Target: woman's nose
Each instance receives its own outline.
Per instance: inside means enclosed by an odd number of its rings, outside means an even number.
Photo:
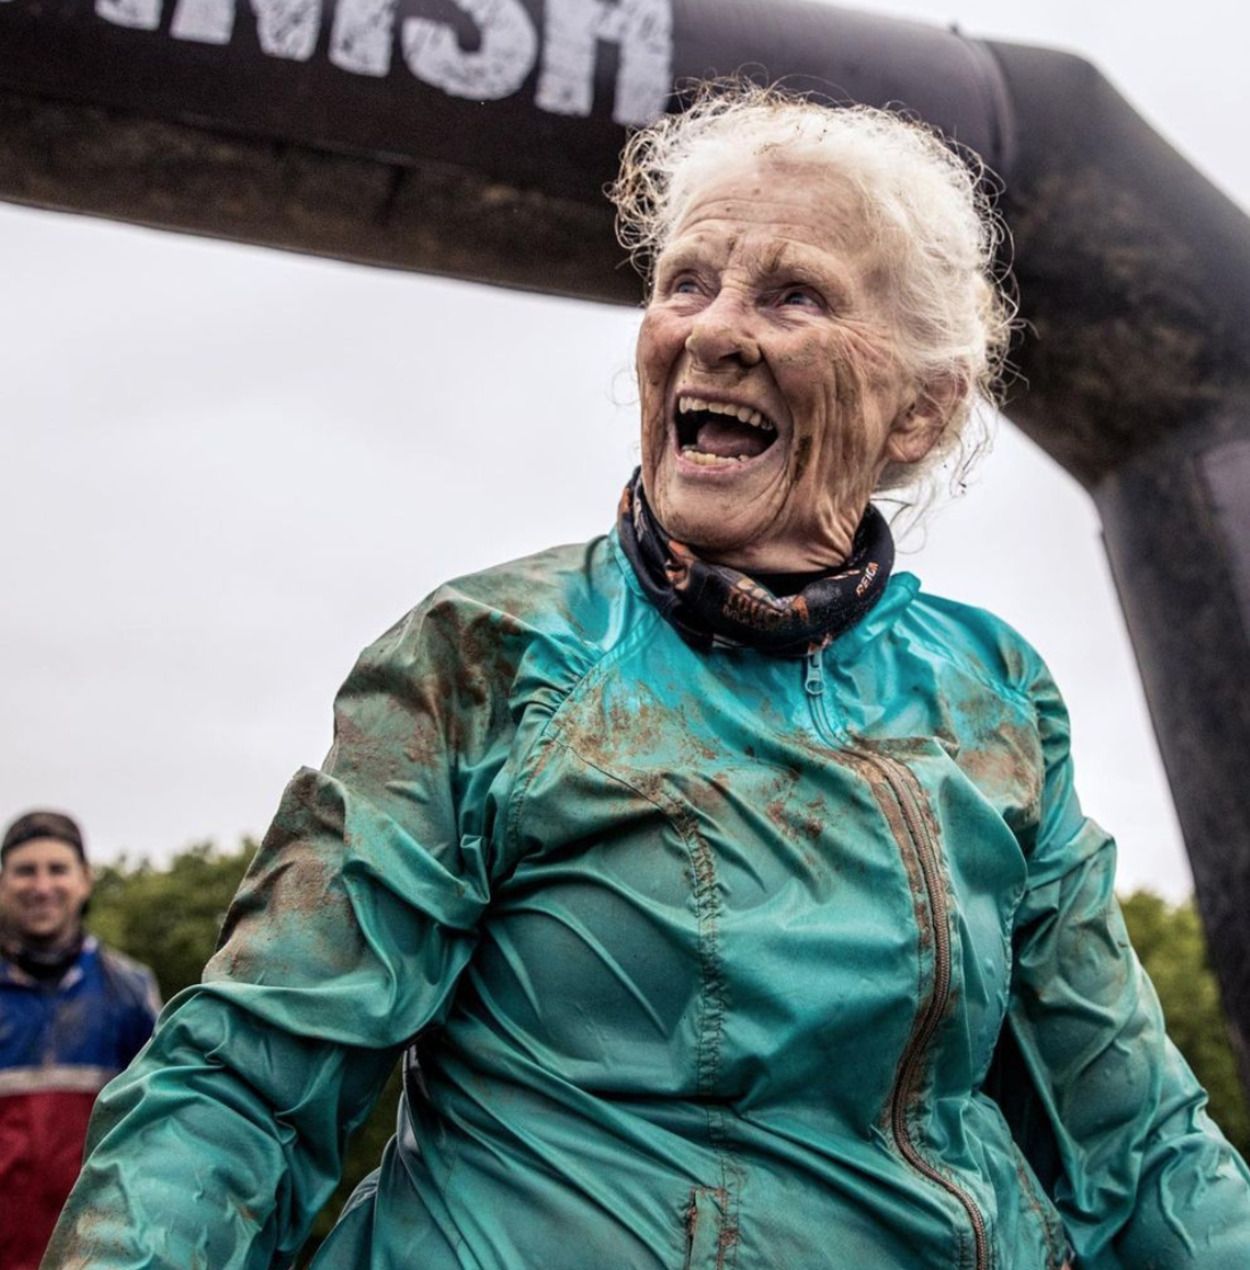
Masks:
[[[733,362],[743,366],[752,366],[761,360],[759,345],[752,331],[749,316],[740,305],[723,293],[696,316],[684,346],[698,365],[706,369],[713,369],[727,362]]]

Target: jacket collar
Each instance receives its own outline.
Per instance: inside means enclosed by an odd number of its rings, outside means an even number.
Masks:
[[[76,960],[51,991],[62,992],[72,987],[84,977],[86,962],[97,953],[99,946],[97,938],[88,933],[84,938]],[[29,988],[39,988],[41,984],[6,956],[0,953],[0,986],[17,986]]]
[[[906,570],[891,572],[883,596],[862,619],[845,631],[831,643],[825,654],[839,659],[851,658],[867,645],[893,628],[921,589],[920,579]],[[613,526],[607,536],[608,544],[628,590],[650,607],[651,603],[640,583],[633,567],[621,544],[617,527]]]
[[[921,588],[920,580],[909,571],[891,573],[884,595],[862,620],[834,640],[829,649],[830,654],[838,659],[854,656],[864,647],[882,635],[889,633],[900,619]]]

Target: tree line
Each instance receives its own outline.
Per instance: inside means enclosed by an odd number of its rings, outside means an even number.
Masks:
[[[181,851],[163,866],[123,860],[99,870],[87,923],[102,940],[153,967],[165,1001],[199,979],[202,967],[213,951],[226,909],[255,851],[256,843],[246,839],[235,851],[223,851],[206,842]],[[1241,1153],[1250,1159],[1250,1106],[1242,1089],[1199,919],[1191,901],[1174,905],[1147,891],[1138,891],[1121,900],[1132,941],[1160,996],[1169,1033],[1209,1093],[1211,1114]],[[348,1150],[342,1183],[315,1222],[311,1247],[323,1239],[353,1187],[376,1165],[394,1129],[400,1082],[398,1066],[370,1117],[353,1138]]]

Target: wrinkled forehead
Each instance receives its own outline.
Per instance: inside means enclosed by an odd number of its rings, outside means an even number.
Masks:
[[[694,157],[674,181],[672,196],[673,221],[668,243],[719,222],[775,230],[778,236],[833,250],[859,252],[876,242],[877,232],[867,196],[850,176],[825,159],[772,149],[715,165]]]

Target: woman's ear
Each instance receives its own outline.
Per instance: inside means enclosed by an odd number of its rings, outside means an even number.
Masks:
[[[885,446],[885,457],[890,463],[898,465],[913,465],[924,459],[943,435],[951,419],[966,396],[966,383],[961,376],[949,375],[936,379],[925,385],[895,419]]]

